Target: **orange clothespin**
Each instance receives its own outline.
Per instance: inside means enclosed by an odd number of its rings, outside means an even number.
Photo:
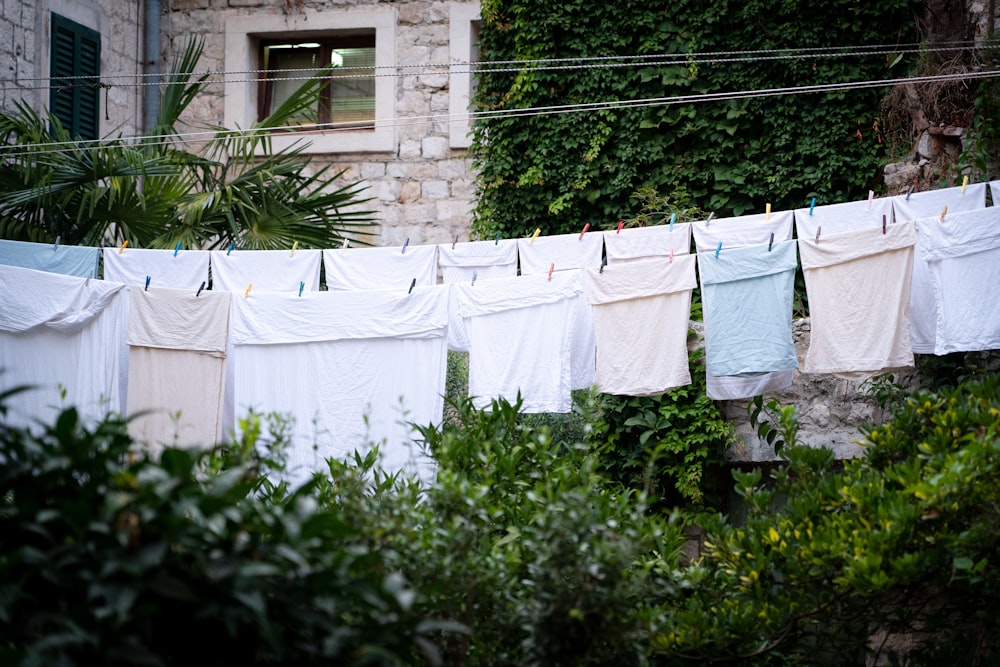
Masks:
[[[554,270],[554,263],[550,263],[550,268],[548,274],[548,280],[551,281],[553,272]]]
[[[537,228],[532,236],[529,244],[533,244],[535,240],[540,234],[540,228]]]
[[[579,236],[578,240],[582,240],[584,234],[588,231],[590,227],[589,223],[586,223],[583,228]]]
[[[122,254],[125,248],[129,245],[129,241],[126,239],[123,243],[119,250],[119,254]]]
[[[252,283],[248,283],[248,285],[245,292],[244,297],[247,299],[252,287]]]
[[[946,214],[947,214],[948,207],[944,205],[940,218],[940,222],[944,222]]]

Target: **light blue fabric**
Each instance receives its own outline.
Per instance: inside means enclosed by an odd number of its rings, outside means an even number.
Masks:
[[[96,278],[99,256],[99,249],[94,247],[68,246],[5,240],[0,240],[0,264],[84,278]]]
[[[697,255],[702,285],[703,314],[705,329],[707,375],[712,376],[743,376],[775,371],[795,370],[798,364],[792,333],[792,313],[794,278],[797,262],[795,241],[773,243],[771,250],[766,244],[729,249],[723,248],[717,256],[714,251]]]

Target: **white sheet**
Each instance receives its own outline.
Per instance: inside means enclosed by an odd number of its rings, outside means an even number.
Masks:
[[[608,264],[636,261],[658,257],[669,258],[671,254],[689,254],[691,246],[691,223],[675,223],[672,228],[669,224],[631,228],[623,228],[620,232],[613,230],[603,232],[604,244]],[[594,268],[591,264],[588,268]]]
[[[853,230],[877,227],[881,229],[883,217],[885,215],[887,225],[893,223],[892,198],[874,198],[869,205],[869,200],[854,201],[815,206],[810,215],[810,207],[795,209],[794,213],[797,239],[815,239],[818,228],[820,228],[821,239],[825,236]]]
[[[794,216],[792,211],[772,212],[770,219],[764,213],[737,217],[713,219],[711,223],[700,221],[693,223],[692,232],[697,253],[714,252],[721,241],[724,249],[763,244],[768,244],[774,233],[774,244],[793,239],[793,228]]]
[[[501,239],[496,241],[482,241],[457,243],[453,249],[451,244],[442,244],[438,246],[438,255],[444,284],[461,282],[469,283],[504,278],[517,277],[517,242],[513,239]],[[450,350],[467,352],[470,346],[463,319],[457,315],[457,308],[451,307],[448,334],[448,345]]]
[[[520,271],[521,275],[547,274],[552,264],[557,271],[592,267],[597,268],[601,265],[603,250],[603,234],[588,232],[581,238],[579,233],[550,236],[540,236],[532,242],[531,238],[518,238],[517,242]]]
[[[209,276],[210,252],[195,250],[181,250],[175,255],[173,250],[126,248],[122,251],[106,247],[103,252],[104,265],[103,278],[108,281],[145,287],[147,275],[150,279],[150,287],[198,290],[202,282],[208,282]]]
[[[403,253],[403,247],[329,249],[322,251],[327,287],[331,290],[369,289],[407,290],[416,278],[416,286],[428,286],[437,284],[437,245],[418,246],[408,245]]]
[[[212,290],[245,293],[248,285],[252,285],[251,291],[269,291],[298,293],[302,282],[304,291],[315,291],[319,290],[322,251],[317,249],[306,249],[293,252],[284,250],[242,251],[211,251]]]

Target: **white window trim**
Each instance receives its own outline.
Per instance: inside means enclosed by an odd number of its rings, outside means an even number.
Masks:
[[[261,39],[300,38],[316,35],[334,34],[340,30],[375,29],[376,71],[375,95],[376,101],[376,116],[373,130],[360,130],[272,134],[271,139],[273,150],[279,150],[308,143],[303,152],[310,154],[368,152],[394,152],[396,148],[395,117],[395,77],[391,75],[396,64],[395,43],[396,13],[393,8],[372,10],[309,14],[228,17],[225,29],[225,68],[226,72],[224,124],[228,129],[247,129],[257,120],[258,75],[244,73],[257,68],[258,43]]]
[[[471,118],[469,111],[471,100],[471,78],[468,65],[462,64],[452,64],[449,68],[449,143],[451,148],[468,148],[471,144]],[[470,3],[451,3],[449,9],[449,49],[451,63],[465,63],[470,60],[472,52],[473,24],[481,19],[480,5],[477,1]]]

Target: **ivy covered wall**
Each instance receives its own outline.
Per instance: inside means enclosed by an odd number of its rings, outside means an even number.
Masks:
[[[880,102],[887,89],[855,87],[849,90],[716,101],[485,118],[476,129],[473,151],[480,178],[474,230],[480,237],[529,235],[537,226],[546,234],[576,232],[589,223],[593,229],[609,228],[639,212],[641,203],[632,194],[649,187],[663,195],[688,194],[690,206],[725,216],[764,211],[767,202],[777,210],[806,206],[812,197],[825,204],[866,197],[869,188],[877,189],[886,143],[878,127]],[[638,67],[596,67],[597,61],[568,61],[537,66],[494,65],[480,74],[475,103],[483,112],[876,80],[905,75],[913,61],[901,45],[898,52],[832,57],[819,51],[793,59],[774,58],[775,54],[719,55],[781,49],[796,50],[846,46],[911,44],[917,41],[913,17],[914,3],[902,0],[868,3],[840,0],[818,3],[790,0],[754,0],[709,3],[693,0],[659,3],[595,0],[482,0],[481,59],[499,61],[691,54],[682,64],[647,57]]]

